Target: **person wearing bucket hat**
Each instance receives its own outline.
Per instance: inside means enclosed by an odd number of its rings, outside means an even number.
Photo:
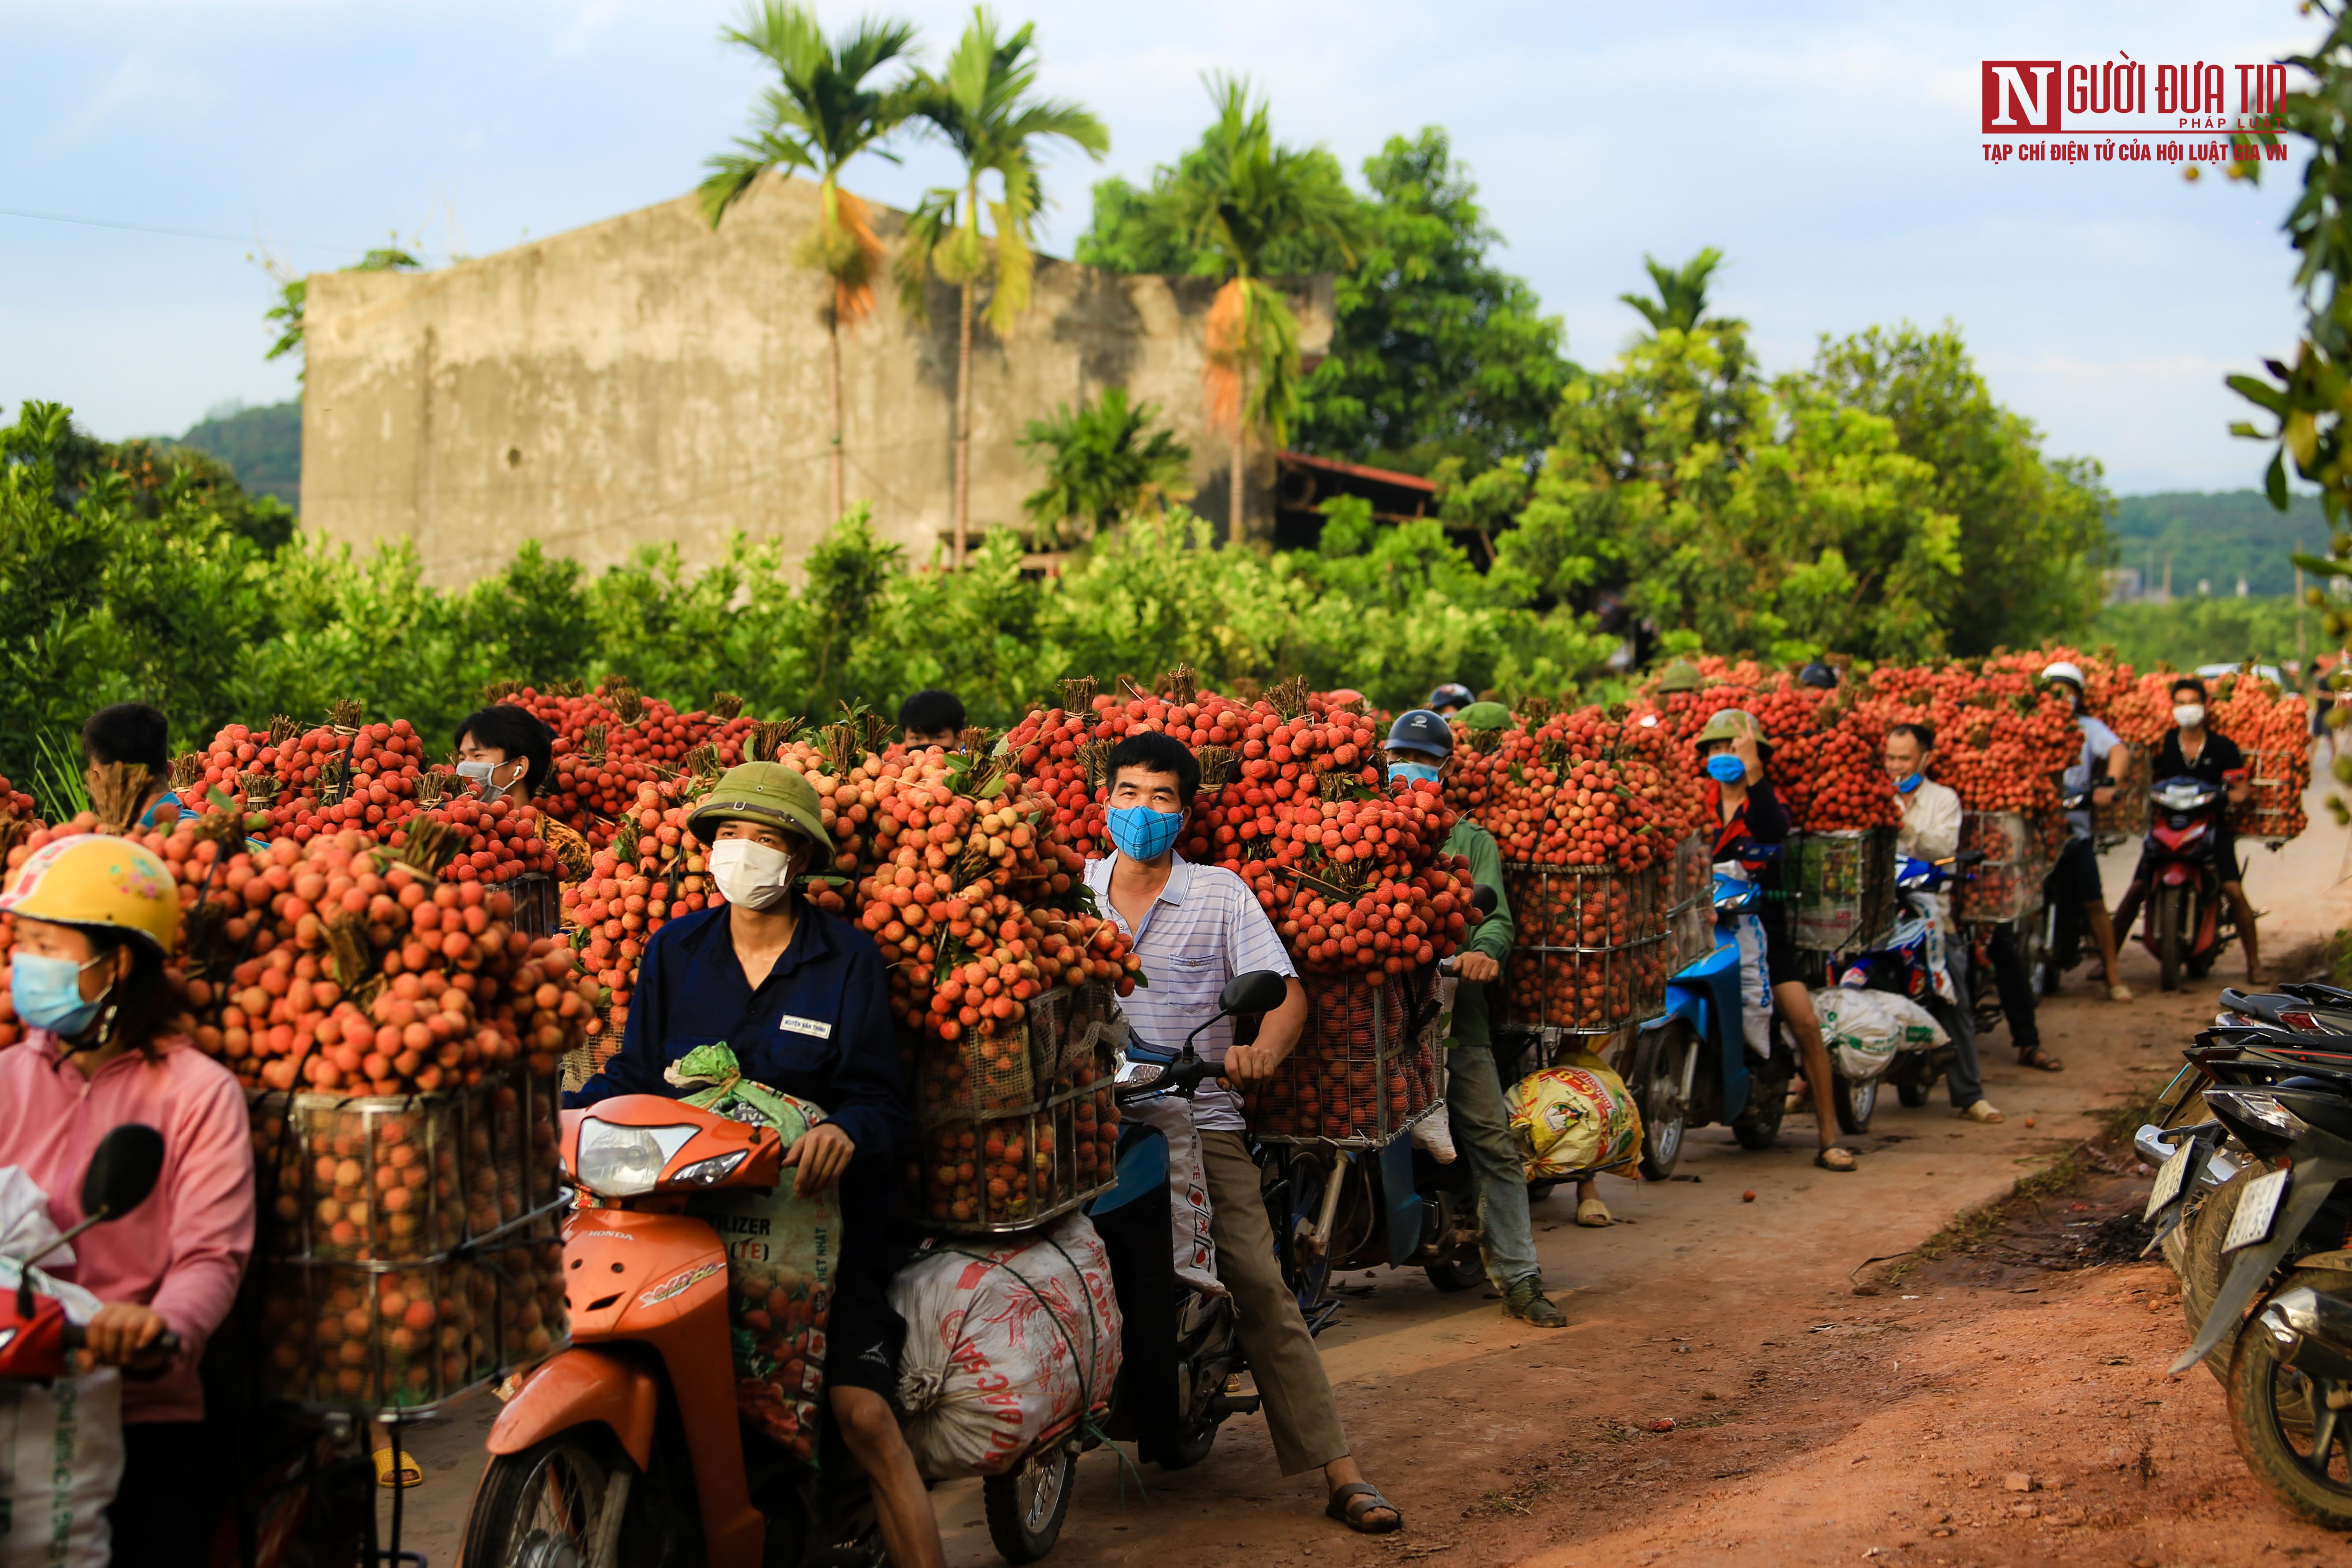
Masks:
[[[1706,778],[1703,792],[1714,834],[1712,852],[1717,873],[1763,884],[1766,892],[1761,913],[1741,915],[1734,929],[1739,943],[1743,1024],[1750,1047],[1759,1055],[1768,1053],[1774,1012],[1787,1021],[1799,1044],[1801,1068],[1816,1112],[1820,1148],[1813,1163],[1825,1170],[1850,1173],[1857,1168],[1854,1152],[1837,1144],[1832,1077],[1827,1050],[1787,921],[1787,902],[1770,896],[1777,889],[1780,870],[1777,858],[1747,858],[1735,852],[1740,845],[1779,846],[1788,839],[1791,823],[1765,771],[1770,749],[1759,722],[1745,710],[1723,709],[1710,717],[1694,742]]]
[[[1661,695],[1687,692],[1695,693],[1702,689],[1702,679],[1696,667],[1688,660],[1677,659],[1668,664],[1662,672],[1655,689]]]
[[[875,1487],[880,1527],[891,1562],[929,1568],[944,1561],[936,1521],[892,1405],[906,1323],[888,1303],[887,1283],[905,1258],[890,1238],[901,1153],[913,1146],[913,1129],[888,1004],[886,969],[872,936],[801,897],[800,883],[829,863],[833,847],[814,786],[799,770],[773,762],[750,762],[727,770],[690,814],[688,830],[724,901],[669,921],[646,942],[620,1049],[598,1074],[563,1098],[568,1109],[629,1093],[680,1095],[666,1069],[698,1046],[727,1042],[746,1079],[822,1107],[821,1120],[785,1153],[803,1192],[838,1187],[844,1240],[835,1279],[824,1363],[829,1405],[851,1451]]]
[[[1511,721],[1510,710],[1501,702],[1483,700],[1465,709],[1455,717],[1472,732],[1486,732],[1507,729]]]
[[[1466,859],[1473,882],[1493,892],[1496,907],[1465,934],[1453,963],[1457,981],[1446,1055],[1445,1106],[1450,1137],[1468,1156],[1475,1188],[1481,1259],[1507,1315],[1545,1329],[1566,1327],[1568,1318],[1546,1295],[1533,1235],[1525,1165],[1512,1136],[1505,1089],[1495,1057],[1490,1028],[1491,989],[1500,978],[1517,934],[1497,845],[1487,830],[1465,815],[1457,818],[1441,852]],[[1454,764],[1452,731],[1438,714],[1420,709],[1398,716],[1386,741],[1391,789],[1442,783]]]
[[[0,1053],[0,1166],[16,1166],[47,1197],[47,1217],[62,1230],[82,1219],[79,1187],[100,1137],[117,1125],[136,1121],[163,1133],[166,1163],[156,1190],[134,1210],[75,1239],[68,1277],[103,1303],[86,1329],[95,1360],[146,1374],[121,1384],[124,1473],[109,1513],[115,1562],[167,1564],[204,1563],[226,1478],[217,1472],[218,1444],[205,1432],[205,1392],[196,1371],[206,1342],[230,1312],[252,1245],[256,1205],[253,1160],[244,1093],[230,1071],[173,1029],[185,1002],[164,969],[179,936],[179,888],[163,858],[126,837],[85,833],[51,840],[8,874],[0,906],[16,922],[8,972],[9,1005],[28,1032],[22,1044]],[[180,1342],[175,1356],[155,1349],[167,1331]]]

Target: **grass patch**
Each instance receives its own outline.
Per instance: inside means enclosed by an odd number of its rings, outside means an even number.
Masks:
[[[2165,1084],[2158,1083],[2137,1089],[2106,1112],[2097,1131],[2018,1180],[2009,1193],[1957,1215],[1908,1254],[1891,1263],[1876,1276],[1881,1285],[1891,1285],[1917,1265],[1976,1250],[2003,1229],[2020,1208],[2069,1193],[2095,1174],[2108,1173],[2112,1167],[2102,1160],[2119,1142],[2127,1151],[2132,1135],[2151,1115]]]

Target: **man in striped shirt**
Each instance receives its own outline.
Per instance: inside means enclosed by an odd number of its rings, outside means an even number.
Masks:
[[[1260,1392],[1278,1462],[1286,1477],[1320,1468],[1329,1492],[1327,1513],[1363,1533],[1387,1533],[1402,1527],[1401,1512],[1366,1479],[1351,1457],[1328,1381],[1295,1299],[1283,1282],[1234,1089],[1267,1080],[1296,1044],[1307,1018],[1307,996],[1271,923],[1241,878],[1220,867],[1192,865],[1173,852],[1199,781],[1200,767],[1188,747],[1162,733],[1146,731],[1122,739],[1108,756],[1110,835],[1118,853],[1087,866],[1087,885],[1135,946],[1148,982],[1122,1003],[1138,1038],[1160,1052],[1176,1052],[1192,1030],[1216,1014],[1218,993],[1235,974],[1267,969],[1288,978],[1285,1003],[1264,1016],[1254,1043],[1234,1046],[1231,1020],[1220,1019],[1195,1044],[1202,1056],[1223,1066],[1221,1082],[1203,1085],[1192,1102],[1210,1196],[1218,1274],[1234,1300],[1240,1341]]]

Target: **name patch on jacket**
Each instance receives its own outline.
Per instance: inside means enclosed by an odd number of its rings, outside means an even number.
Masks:
[[[834,1026],[828,1022],[786,1015],[780,1017],[778,1027],[783,1030],[810,1036],[822,1039],[830,1037]]]

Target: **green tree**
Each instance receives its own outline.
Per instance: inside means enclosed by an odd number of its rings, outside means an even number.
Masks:
[[[753,51],[773,67],[779,79],[765,92],[759,121],[735,152],[713,156],[698,195],[713,229],[764,174],[808,169],[820,178],[820,224],[795,254],[794,260],[823,274],[833,285],[827,309],[832,517],[846,512],[840,332],[870,314],[883,249],[864,201],[839,187],[840,170],[853,159],[875,147],[908,116],[910,100],[903,88],[876,89],[865,84],[877,69],[909,51],[917,33],[912,24],[866,19],[828,44],[811,11],[783,0],[764,0],[748,6],[741,25],[722,31],[721,40]]]
[[[1098,160],[1109,148],[1108,132],[1093,114],[1074,102],[1032,97],[1038,64],[1032,51],[1031,24],[1001,39],[994,16],[979,6],[940,76],[924,76],[909,89],[911,109],[954,150],[964,166],[961,186],[929,190],[909,222],[898,263],[901,289],[911,314],[926,317],[929,277],[933,272],[959,291],[958,384],[956,411],[953,565],[962,570],[969,534],[972,334],[978,289],[984,277],[992,281],[986,324],[1003,339],[1029,304],[1034,263],[1031,231],[1042,201],[1036,161],[1039,144],[1052,138],[1071,142]],[[998,195],[985,195],[982,182],[993,174]],[[990,220],[983,234],[982,207]]]
[[[1052,418],[1029,420],[1019,444],[1045,470],[1046,483],[1025,499],[1024,505],[1041,545],[1088,538],[1152,500],[1185,499],[1192,492],[1183,487],[1191,464],[1191,449],[1168,430],[1151,428],[1160,411],[1154,404],[1131,405],[1125,388],[1111,387],[1097,400],[1057,405]]]
[[[1229,529],[1236,541],[1252,537],[1246,513],[1246,463],[1252,430],[1264,430],[1277,445],[1286,439],[1300,398],[1299,323],[1270,270],[1286,247],[1326,245],[1351,263],[1363,233],[1357,203],[1328,153],[1290,148],[1274,141],[1266,102],[1250,103],[1246,79],[1213,77],[1208,84],[1219,115],[1203,142],[1207,156],[1182,171],[1150,208],[1151,226],[1208,262],[1224,281],[1213,301],[1204,330],[1209,421],[1234,435]]]
[[[2107,557],[2106,519],[2113,508],[2095,459],[2044,458],[2040,431],[2027,419],[1996,404],[1954,325],[1928,333],[1906,323],[1890,331],[1876,328],[1833,342],[1824,337],[1806,382],[1838,405],[1864,409],[1892,420],[1901,450],[1935,470],[1935,508],[1958,519],[1961,565],[1959,593],[1968,611],[1951,621],[1950,652],[1977,657],[2000,647],[2027,647],[2078,630],[2096,614],[2104,594],[2100,570]]]
[[[1642,314],[1654,333],[1675,329],[1686,333],[1734,324],[1706,319],[1707,288],[1711,278],[1725,258],[1719,249],[1708,246],[1678,268],[1669,268],[1644,255],[1643,263],[1658,293],[1654,299],[1631,293],[1621,294],[1618,299]]]
[[[1491,264],[1487,252],[1501,237],[1487,221],[1466,168],[1453,158],[1445,132],[1430,126],[1413,139],[1393,137],[1362,168],[1370,197],[1362,205],[1365,239],[1358,262],[1336,279],[1334,328],[1329,353],[1305,380],[1296,443],[1305,450],[1425,474],[1448,456],[1475,466],[1533,461],[1548,443],[1551,416],[1573,367],[1562,355],[1564,331],[1558,318],[1543,316],[1531,287]]]

